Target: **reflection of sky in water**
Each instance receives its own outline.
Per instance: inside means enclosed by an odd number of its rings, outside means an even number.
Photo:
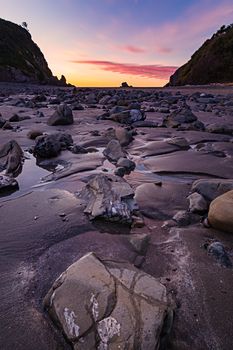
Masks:
[[[15,190],[11,191],[4,192],[0,195],[0,199],[4,200],[8,197],[13,198],[13,197],[17,197],[29,191],[32,187],[37,187],[40,183],[42,178],[50,173],[49,171],[42,168],[36,165],[36,159],[32,155],[27,152],[24,153],[25,157],[25,162],[24,160],[22,171],[16,179],[18,183],[19,187],[19,190],[13,191]],[[43,185],[43,183],[40,184]]]
[[[26,158],[23,165],[23,169],[21,173],[16,179],[18,182],[20,190],[24,190],[33,186],[34,185],[39,183],[43,177],[49,174],[49,171],[46,170],[36,165],[36,158],[32,155],[26,152],[25,154]]]

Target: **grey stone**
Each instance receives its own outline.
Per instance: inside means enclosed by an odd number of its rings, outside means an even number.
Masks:
[[[62,125],[68,125],[73,124],[73,116],[72,111],[66,104],[62,104],[58,106],[54,113],[48,120],[47,124],[51,126]]]
[[[125,146],[129,145],[132,141],[133,139],[132,132],[129,131],[125,128],[120,127],[115,129],[115,134],[116,138],[120,143],[121,146]]]
[[[160,346],[160,341],[164,334],[163,330],[168,328],[166,322],[170,313],[166,293],[166,288],[159,281],[143,272],[141,272],[131,265],[115,262],[107,263],[98,259],[93,253],[89,253],[69,267],[54,283],[44,300],[44,304],[51,318],[63,332],[75,349],[95,349],[104,350],[126,349],[158,350]]]
[[[104,156],[111,162],[113,163],[117,163],[117,162],[120,158],[124,157],[124,152],[123,152],[120,144],[118,140],[111,140],[108,144],[104,151],[103,152]]]
[[[202,195],[197,192],[195,192],[193,193],[187,197],[189,201],[189,210],[194,213],[203,213],[207,211],[208,209],[208,204],[207,202]]]
[[[132,110],[127,110],[117,113],[112,114],[110,115],[110,119],[120,123],[123,124],[127,124],[129,125],[134,123],[145,119],[145,113],[137,109],[130,109]]]
[[[129,240],[131,244],[134,248],[136,252],[140,254],[144,254],[147,248],[150,238],[149,234],[134,234],[129,237]]]
[[[73,145],[73,141],[71,135],[64,133],[55,133],[57,134],[45,135],[44,135],[37,137],[35,146],[33,152],[35,156],[43,158],[50,158],[55,157],[60,153],[62,149],[66,149]]]
[[[233,135],[233,125],[223,124],[219,124],[215,123],[217,124],[211,124],[207,125],[206,130],[207,132],[221,134]]]
[[[126,158],[122,158],[118,159],[118,160],[116,165],[119,167],[123,167],[125,170],[127,174],[128,174],[135,169],[135,165],[136,166],[134,162]]]
[[[126,173],[126,169],[123,167],[118,167],[114,170],[114,174],[117,176],[124,177],[124,176]]]
[[[39,130],[30,130],[27,135],[29,139],[35,140],[37,137],[43,135],[43,132]]]
[[[177,146],[181,148],[181,149],[185,149],[185,150],[190,148],[188,141],[185,138],[181,137],[174,137],[169,139],[168,139],[165,141],[169,144]]]
[[[71,153],[78,154],[84,154],[89,152],[83,147],[79,145],[74,145],[71,150],[73,152]]]

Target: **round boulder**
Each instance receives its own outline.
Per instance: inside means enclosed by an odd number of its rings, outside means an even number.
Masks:
[[[233,233],[233,190],[229,191],[222,195],[218,197],[213,201],[211,202],[209,211],[208,215],[208,219],[212,227],[219,230],[231,233]]]

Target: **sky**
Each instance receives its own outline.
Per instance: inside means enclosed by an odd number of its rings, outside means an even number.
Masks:
[[[125,81],[134,86],[162,86],[166,84],[171,74],[180,66],[189,60],[191,56],[202,44],[209,37],[224,24],[229,24],[233,22],[233,0],[108,0],[0,0],[0,17],[18,24],[26,21],[33,39],[41,49],[54,75],[60,77],[63,73],[69,82],[79,87],[88,86],[118,86]]]

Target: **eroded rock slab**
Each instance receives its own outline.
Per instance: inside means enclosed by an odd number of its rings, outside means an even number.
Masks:
[[[161,343],[167,335],[163,330],[168,329],[167,322],[171,315],[168,304],[165,287],[153,277],[127,264],[101,261],[93,253],[89,253],[69,267],[55,282],[45,298],[44,303],[52,319],[63,332],[66,338],[73,344],[73,348],[78,350],[85,349],[97,349],[101,350],[114,349],[159,349]]]
[[[150,170],[157,173],[189,173],[210,175],[210,176],[226,178],[231,178],[232,176],[233,167],[232,160],[227,158],[220,158],[215,156],[211,154],[207,154],[199,152],[191,151],[180,151],[174,153],[157,157],[151,157],[145,160],[143,164]]]

